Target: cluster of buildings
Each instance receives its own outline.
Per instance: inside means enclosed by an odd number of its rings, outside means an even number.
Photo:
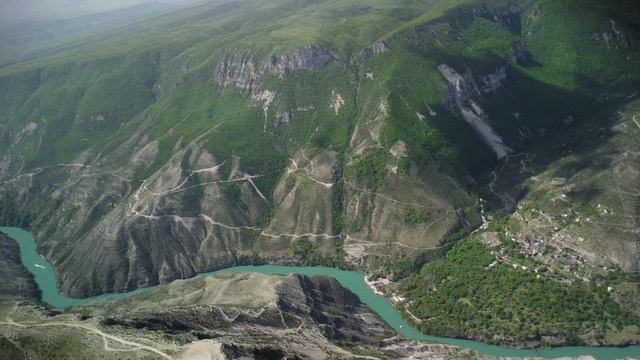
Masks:
[[[551,255],[551,260],[563,260],[566,262],[577,265],[581,267],[586,264],[586,259],[579,255],[566,250],[562,250],[558,252]],[[566,268],[567,268],[565,265],[565,271],[568,272]]]
[[[366,276],[365,277],[365,282],[370,289],[376,294],[379,295],[384,296],[384,292],[382,290],[382,286],[387,286],[391,284],[391,281],[385,278],[378,278],[374,280],[368,278],[370,277]]]
[[[543,255],[545,253],[547,244],[543,235],[526,236],[521,234],[515,234],[511,236],[511,240],[521,245],[522,250],[521,252],[526,255],[531,256]]]
[[[365,276],[365,282],[370,289],[376,294],[381,296],[385,296],[385,292],[383,291],[383,287],[389,287],[392,283],[391,281],[385,278],[370,279],[368,276]],[[392,293],[391,300],[394,304],[400,303],[404,303],[406,300],[406,298],[400,295],[400,294],[397,290]]]

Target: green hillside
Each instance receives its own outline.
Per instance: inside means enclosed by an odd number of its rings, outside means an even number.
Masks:
[[[514,344],[550,337],[549,344],[574,343],[621,344],[640,340],[640,330],[619,318],[638,315],[636,276],[614,281],[605,276],[613,269],[637,273],[640,259],[637,240],[640,199],[638,90],[640,83],[640,8],[634,1],[480,0],[337,1],[273,0],[239,1],[217,0],[175,11],[162,10],[110,30],[70,39],[62,45],[42,48],[24,60],[0,67],[0,224],[28,226],[36,236],[41,253],[55,266],[63,293],[82,297],[161,283],[240,263],[297,263],[339,266],[374,272],[396,281],[415,303],[415,316],[425,321],[437,300],[420,286],[457,275],[458,288],[480,281],[464,267],[461,274],[440,272],[452,261],[470,262],[478,254],[501,263],[481,284],[498,278],[526,283],[534,276],[508,273],[514,258],[552,269],[533,284],[566,299],[583,298],[607,305],[584,312],[603,321],[586,325],[580,316],[557,319],[556,312],[536,312],[539,303],[516,300],[502,320],[524,313],[522,324],[536,316],[542,325],[515,329],[486,319],[509,298],[480,304],[488,311],[441,318],[456,321],[450,328],[439,323],[421,325],[425,332],[485,339],[481,331],[497,334],[490,341]],[[496,237],[509,256],[475,243],[468,235],[482,226],[475,236]],[[458,289],[447,289],[443,301],[461,302]],[[532,238],[547,250],[532,255]],[[599,285],[613,290],[594,289],[596,276],[603,277]]]

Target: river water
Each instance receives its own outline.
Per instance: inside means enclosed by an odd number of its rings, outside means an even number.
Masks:
[[[515,349],[490,345],[475,341],[431,336],[426,335],[416,330],[406,322],[395,308],[385,297],[375,294],[365,283],[363,273],[323,267],[302,267],[265,265],[263,266],[239,266],[207,273],[201,273],[197,277],[214,276],[218,273],[227,272],[255,272],[267,274],[285,275],[294,273],[306,275],[321,275],[333,277],[343,286],[358,296],[363,303],[367,305],[398,333],[403,336],[416,340],[453,345],[468,348],[484,354],[502,357],[526,357],[541,356],[550,358],[557,357],[575,357],[583,355],[589,355],[601,360],[618,359],[628,357],[640,357],[640,346],[624,347],[562,347],[550,349],[529,350]],[[150,291],[153,287],[138,289],[130,292],[105,294],[99,296],[79,299],[69,298],[59,292],[54,270],[50,264],[37,253],[36,243],[31,233],[18,228],[8,227],[0,227],[0,231],[4,232],[19,243],[22,263],[33,275],[42,293],[42,301],[56,307],[62,308],[87,304],[98,301],[128,297],[140,292]]]

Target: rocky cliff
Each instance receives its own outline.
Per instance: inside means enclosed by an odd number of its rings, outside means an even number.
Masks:
[[[33,276],[22,264],[20,258],[20,251],[17,242],[0,232],[0,276],[3,280],[0,283],[0,300],[24,299],[37,300],[40,296],[40,292],[33,278]]]

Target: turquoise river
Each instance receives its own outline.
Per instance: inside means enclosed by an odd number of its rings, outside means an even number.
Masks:
[[[529,357],[540,356],[548,358],[559,357],[575,357],[583,355],[589,355],[601,360],[635,357],[640,357],[640,347],[636,346],[626,347],[564,347],[549,349],[515,349],[490,345],[475,341],[431,336],[426,335],[416,330],[404,320],[398,311],[385,297],[377,295],[366,285],[363,273],[323,267],[266,266],[239,266],[212,272],[199,274],[198,277],[209,276],[224,272],[256,272],[268,274],[280,274],[284,275],[294,273],[309,275],[323,275],[333,277],[345,287],[354,293],[396,331],[401,335],[415,340],[447,344],[468,348],[480,353],[501,357]],[[59,292],[54,270],[50,264],[38,254],[34,237],[28,232],[14,227],[0,227],[0,231],[4,232],[19,243],[22,263],[33,274],[42,294],[42,301],[52,306],[61,308],[73,306],[79,306],[98,301],[128,297],[140,292],[148,291],[154,287],[139,289],[124,293],[115,293],[80,299],[68,298]]]

